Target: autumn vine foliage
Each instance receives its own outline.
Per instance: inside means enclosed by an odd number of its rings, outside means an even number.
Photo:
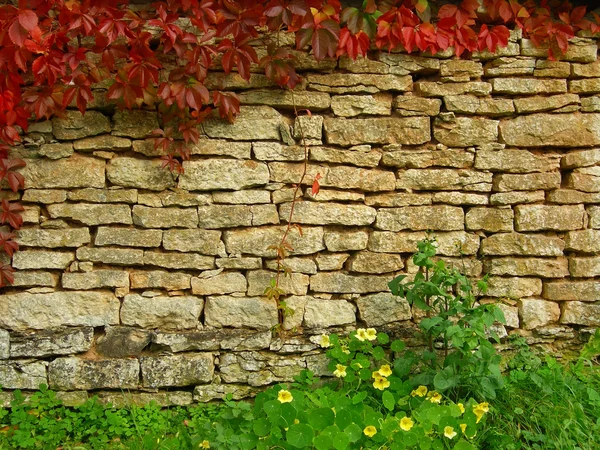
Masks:
[[[83,113],[94,100],[94,87],[101,81],[110,80],[110,85],[103,95],[121,108],[154,107],[158,112],[163,127],[155,131],[155,145],[162,150],[164,167],[176,172],[182,172],[181,161],[190,158],[186,145],[199,139],[201,122],[215,110],[224,119],[234,121],[241,103],[235,93],[207,88],[206,79],[210,70],[236,71],[246,81],[257,65],[279,86],[293,89],[301,80],[294,68],[294,56],[290,50],[278,45],[278,33],[294,33],[297,49],[309,49],[317,60],[344,55],[354,58],[365,56],[373,46],[384,51],[401,48],[408,52],[429,52],[433,54],[452,48],[457,57],[484,50],[494,51],[508,43],[510,28],[518,28],[537,45],[550,45],[551,57],[566,51],[569,39],[582,30],[600,32],[600,17],[568,3],[560,3],[507,0],[468,0],[439,6],[426,0],[365,0],[360,8],[342,6],[339,0],[171,0],[131,4],[126,0],[14,0],[0,6],[0,178],[14,193],[25,186],[23,176],[17,171],[26,162],[10,155],[11,148],[18,145],[30,122],[59,116],[68,108],[76,108]],[[18,249],[14,233],[22,224],[20,202],[8,200],[6,194],[0,204],[0,249],[10,257]],[[5,264],[0,267],[0,287],[13,281],[11,265]],[[265,56],[259,59],[256,49],[259,45],[266,48]]]

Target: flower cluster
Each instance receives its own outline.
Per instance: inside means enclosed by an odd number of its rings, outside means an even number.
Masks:
[[[473,412],[476,416],[477,418],[476,423],[479,423],[481,419],[484,415],[485,413],[489,412],[489,403],[485,402],[483,402],[473,406]]]
[[[379,390],[383,390],[390,386],[389,380],[387,379],[392,373],[390,366],[386,364],[381,366],[379,370],[372,373],[372,377],[375,381],[373,383],[373,387]]]
[[[376,329],[372,328],[366,328],[368,329],[360,328],[356,330],[356,332],[355,336],[359,341],[363,341],[367,340],[369,341],[373,341],[377,339],[377,333]]]

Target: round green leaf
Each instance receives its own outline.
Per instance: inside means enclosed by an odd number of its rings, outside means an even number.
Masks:
[[[384,405],[388,410],[393,411],[393,410],[395,406],[395,400],[393,394],[389,391],[384,391],[382,396],[382,400]]]
[[[394,340],[391,345],[391,350],[395,352],[399,352],[403,351],[406,346],[406,345],[403,341],[399,340]]]
[[[338,411],[335,417],[335,423],[340,429],[344,429],[353,423],[352,417],[351,413],[347,410],[340,410],[342,411]]]
[[[269,434],[270,428],[270,424],[266,419],[262,418],[258,419],[256,419],[253,423],[253,430],[256,435],[260,437],[263,437]]]
[[[345,450],[349,447],[350,442],[349,438],[345,433],[341,432],[335,436],[333,440],[333,444],[336,450]]]
[[[356,424],[352,423],[345,428],[344,431],[350,442],[355,442],[359,440],[362,436],[362,431],[360,427]]]
[[[313,441],[313,445],[318,449],[316,450],[329,450],[333,444],[333,439],[331,435],[327,434],[321,434],[317,436],[316,436]]]
[[[354,395],[352,399],[352,403],[355,405],[360,403],[366,398],[367,394],[367,392],[365,391],[361,391]]]
[[[297,448],[301,448],[308,447],[312,443],[314,434],[313,428],[306,424],[295,424],[290,427],[286,434],[286,441],[291,445]]]
[[[258,440],[257,436],[252,434],[246,433],[248,434],[242,434],[239,439],[241,448],[244,450],[250,450],[256,448],[256,443],[257,445]]]
[[[268,417],[272,420],[280,416],[281,410],[281,405],[282,405],[279,401],[275,400],[271,400],[264,403],[263,408]]]
[[[377,360],[381,360],[385,358],[385,354],[384,350],[380,347],[374,347],[372,353],[373,357]]]
[[[333,412],[331,408],[319,408],[310,412],[308,421],[311,426],[315,429],[322,430],[329,426],[334,424],[335,417]]]
[[[377,341],[381,344],[387,344],[389,341],[389,336],[385,333],[381,332],[377,334]]]

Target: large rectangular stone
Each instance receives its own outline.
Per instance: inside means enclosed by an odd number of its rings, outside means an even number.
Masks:
[[[128,247],[158,247],[161,245],[163,232],[162,230],[142,230],[123,228],[99,227],[95,239],[95,245],[99,246],[114,245]]]
[[[539,155],[526,150],[502,149],[504,150],[477,150],[475,158],[475,168],[481,170],[488,170],[494,172],[524,173],[539,172],[551,172],[559,169],[561,160],[560,155],[549,154]]]
[[[203,191],[228,189],[233,190],[239,190],[267,184],[269,181],[269,171],[266,164],[250,160],[212,159],[192,161],[186,161],[183,163],[184,173],[179,176],[179,180],[178,187],[192,191],[198,190]]]
[[[594,280],[588,281],[556,281],[544,283],[543,297],[550,300],[561,301],[572,301],[595,302],[600,298],[600,281]]]
[[[247,289],[247,281],[243,274],[238,272],[222,272],[212,276],[206,276],[194,277],[191,281],[192,293],[196,295],[212,295],[219,294],[242,293],[246,293]],[[261,292],[248,295],[262,295],[264,292],[264,288]]]
[[[279,89],[275,90],[269,89],[256,89],[246,91],[238,94],[242,105],[266,105],[281,109],[288,109],[293,111],[296,108],[304,110],[318,111],[328,109],[332,103],[329,94],[321,92],[303,91],[300,90],[292,92],[288,90]]]
[[[430,140],[430,122],[428,118],[422,117],[408,117],[404,118],[378,118],[360,119],[326,118],[324,122],[326,140],[328,144],[347,146],[365,144],[391,144],[416,145],[425,143]]]
[[[271,204],[264,205],[211,205],[198,207],[199,227],[210,229],[219,228],[231,228],[245,226],[256,226],[268,224],[279,224],[279,219],[276,206]]]
[[[457,95],[471,94],[479,96],[484,96],[489,95],[492,91],[492,86],[490,83],[482,82],[447,83],[422,81],[415,83],[415,91],[420,95],[424,97],[441,97]]]
[[[580,99],[578,95],[574,94],[558,94],[560,95],[542,96],[534,96],[514,99],[514,103],[516,111],[521,114],[557,110],[573,104],[577,106],[580,104]]]
[[[11,358],[41,358],[58,355],[66,355],[86,352],[91,348],[93,343],[94,331],[92,327],[85,327],[83,328],[72,328],[45,330],[34,333],[15,333],[11,334],[10,349]]]
[[[142,357],[140,361],[141,365],[141,371],[144,387],[151,388],[178,386],[193,386],[208,383],[212,381],[214,372],[214,356],[210,353],[188,353],[177,355],[164,355],[157,357]]]
[[[495,208],[475,207],[468,210],[465,216],[466,230],[479,230],[489,232],[513,231],[513,224],[514,214],[512,209],[508,208]]]
[[[481,254],[486,255],[511,256],[521,255],[524,256],[563,256],[563,251],[565,248],[565,243],[561,238],[536,234],[506,233],[500,233],[489,236],[481,241]]]
[[[600,114],[535,114],[508,119],[501,122],[500,127],[500,135],[507,145],[518,147],[588,147],[600,145]]]
[[[495,99],[478,97],[473,95],[458,95],[456,96],[444,96],[444,103],[447,110],[453,112],[461,114],[472,114],[494,116],[508,115],[514,113],[515,109],[512,99],[503,99],[499,98]]]
[[[149,266],[155,266],[170,269],[182,269],[205,270],[213,269],[215,265],[215,258],[211,256],[207,256],[195,253],[160,252],[144,251],[143,264]]]
[[[129,288],[129,273],[122,270],[98,270],[84,273],[67,272],[62,275],[62,287],[66,289],[85,290],[104,288]]]
[[[563,93],[567,91],[567,84],[566,80],[553,79],[519,78],[493,78],[491,81],[494,94],[522,95],[547,94]]]
[[[76,253],[77,259],[81,261],[87,261],[113,265],[120,265],[124,266],[141,265],[143,258],[144,251],[140,249],[110,248],[87,248],[79,248]]]
[[[417,243],[427,238],[427,232],[387,232],[374,231],[370,234],[367,249],[374,252],[393,253],[413,253],[417,251]],[[468,233],[461,231],[452,231],[450,232],[441,232],[433,234],[438,255],[445,256],[451,256],[472,255],[477,254],[479,247],[479,237],[473,233]]]
[[[287,126],[281,114],[274,109],[268,106],[241,106],[239,115],[234,123],[229,123],[221,118],[216,114],[203,122],[202,128],[208,137],[230,139],[237,141],[244,140],[252,141],[261,140],[274,140],[278,141],[281,139],[280,128],[283,125]]]
[[[196,228],[198,225],[198,214],[196,208],[177,208],[173,207],[165,208],[154,208],[137,205],[133,206],[133,223],[144,228],[173,228],[177,227],[186,228]]]
[[[164,231],[163,240],[163,247],[167,250],[175,250],[181,252],[196,252],[207,255],[218,255],[220,248],[220,244],[221,232],[214,230],[189,229],[187,230],[168,230]]]
[[[120,312],[121,324],[140,328],[161,329],[195,329],[200,325],[199,318],[203,308],[204,302],[202,298],[193,296],[178,296],[170,297],[166,296],[146,297],[136,294],[129,294],[124,297],[123,303]]]
[[[545,190],[554,190],[560,188],[561,184],[561,174],[558,170],[554,172],[517,174],[499,174],[494,176],[493,185],[493,190],[496,192],[512,192],[518,190],[530,191]]]
[[[387,147],[383,150],[391,150],[383,152],[382,164],[400,168],[411,169],[426,168],[434,166],[441,167],[468,168],[472,166],[475,158],[473,153],[462,150],[398,150]]]
[[[377,213],[375,209],[367,206],[361,205],[326,203],[304,202],[296,202],[294,209],[293,222],[296,223],[318,225],[338,225],[355,226],[368,225],[372,224],[375,220]],[[290,215],[291,203],[285,203],[280,206],[279,213],[281,220],[287,221]]]
[[[589,229],[585,230],[577,231],[572,231],[566,234],[565,241],[565,246],[566,250],[584,253],[592,253],[590,254],[600,253],[600,230]]]
[[[219,328],[225,327],[242,328],[250,328],[262,330],[269,330],[278,323],[278,314],[276,300],[263,297],[243,297],[221,296],[207,297],[205,309],[205,325]]]
[[[175,186],[176,182],[172,173],[167,169],[162,167],[164,161],[158,160],[150,160],[127,157],[118,157],[110,160],[106,167],[106,175],[108,179],[113,185],[126,187],[143,189],[155,191],[161,191],[171,187]]]
[[[287,295],[306,295],[309,283],[309,276],[301,273],[291,273],[280,276],[278,287]],[[247,295],[251,296],[264,295],[265,291],[271,284],[271,283],[277,276],[276,272],[264,270],[257,270],[247,272],[248,286],[248,290]]]
[[[279,245],[285,232],[286,227],[276,226],[234,230],[228,230],[223,233],[223,238],[227,253],[236,255],[243,254],[253,255],[272,258],[276,257],[277,252],[275,247]],[[293,249],[289,252],[295,255],[304,255],[317,253],[325,248],[323,241],[323,228],[306,226],[302,228],[302,234],[292,228],[287,237],[288,242]]]
[[[572,62],[588,63],[595,62],[597,58],[597,45],[592,39],[572,38],[568,48],[564,55],[561,55],[560,60]],[[547,45],[536,45],[531,39],[521,39],[521,54],[525,56],[532,56],[542,58],[547,58],[549,55],[549,51],[550,47]]]
[[[84,360],[74,357],[57,358],[48,365],[48,376],[50,388],[57,390],[75,390],[102,389],[138,389],[140,367],[137,359]]]
[[[584,222],[585,210],[583,205],[562,205],[558,206],[550,205],[519,205],[515,207],[515,229],[518,231],[534,231],[549,230],[560,231],[577,230],[583,228]]]
[[[391,280],[388,275],[349,275],[338,272],[322,272],[310,277],[310,289],[315,292],[338,293],[361,293],[384,292],[389,290],[387,283]]]
[[[52,119],[52,127],[54,136],[59,140],[73,140],[106,133],[110,133],[111,128],[109,119],[101,113],[96,111],[87,111],[84,116],[80,111],[67,110],[62,117],[56,117]]]
[[[432,206],[412,206],[401,208],[382,208],[378,210],[375,226],[377,229],[393,231],[407,230],[440,230],[445,231],[460,230],[464,230],[464,212],[462,208],[458,207],[443,205],[434,205]]]
[[[122,189],[118,188],[112,189],[105,189],[83,188],[85,189],[71,190],[67,192],[67,196],[68,200],[72,201],[96,203],[137,203],[138,197],[138,193],[136,189]]]
[[[55,273],[40,271],[21,271],[14,272],[14,280],[11,286],[20,287],[29,287],[33,286],[50,287],[55,287],[58,283],[58,277]]]
[[[574,151],[567,153],[562,157],[561,162],[561,167],[567,169],[571,169],[581,167],[592,166],[600,163],[600,149],[593,149],[589,150]]]
[[[158,270],[153,271],[133,271],[130,273],[131,289],[138,289],[157,288],[171,290],[177,290],[190,289],[191,285],[191,275],[185,273],[173,272],[169,272]]]
[[[310,89],[337,94],[356,93],[375,93],[381,91],[398,91],[403,92],[412,90],[412,77],[404,75],[386,74],[381,75],[367,74],[337,73],[329,74],[309,75],[307,78]]]
[[[75,258],[74,252],[59,252],[35,250],[22,250],[17,252],[13,256],[12,267],[19,270],[28,269],[66,269]]]
[[[319,147],[310,147],[310,161],[320,161],[332,163],[347,164],[351,164],[356,166],[371,167],[376,167],[381,159],[381,153],[377,150],[371,150],[370,151],[370,146],[366,146],[369,150],[361,151],[351,149],[349,150],[342,150]]]
[[[600,327],[600,304],[592,304],[574,301],[564,302],[563,312],[560,321],[563,324],[573,324],[594,327]]]
[[[417,190],[460,190],[482,192],[489,192],[492,188],[492,184],[493,174],[488,172],[482,172],[466,169],[452,170],[454,169],[409,169],[407,170],[398,172],[398,180],[396,184],[396,189]]]
[[[340,95],[332,97],[331,107],[335,115],[341,117],[352,117],[364,114],[369,115],[390,115],[391,111],[392,99],[391,95]]]
[[[5,389],[15,389],[38,390],[41,384],[47,384],[46,365],[43,361],[28,362],[14,361],[4,361],[0,363],[0,382]]]
[[[482,118],[458,117],[451,120],[447,121],[436,118],[434,122],[434,127],[433,134],[436,140],[445,145],[451,147],[466,147],[494,142],[498,141],[498,127],[499,121],[490,119]]]
[[[27,189],[35,188],[39,189],[58,188],[71,188],[88,187],[103,188],[105,185],[105,161],[96,158],[74,155],[69,158],[64,158],[56,160],[40,159],[27,159],[25,167],[19,170],[26,180]]]
[[[492,297],[499,297],[518,298],[536,296],[542,295],[542,280],[538,278],[512,277],[514,278],[494,277],[490,277],[488,281],[488,289],[485,295]]]
[[[569,269],[571,276],[576,277],[600,277],[600,257],[574,257],[569,260]]]
[[[563,257],[555,259],[545,258],[492,258],[486,261],[484,265],[484,270],[491,275],[508,276],[533,276],[547,278],[562,278],[569,277],[568,260]]]
[[[80,222],[87,225],[116,224],[132,225],[131,208],[129,205],[117,204],[88,204],[80,203],[76,204],[62,203],[58,204],[48,205],[47,209],[51,218],[65,218]]]
[[[91,242],[91,237],[88,228],[73,228],[67,229],[47,230],[35,228],[21,228],[18,232],[18,236],[16,241],[20,246],[53,248],[64,247],[78,247]]]

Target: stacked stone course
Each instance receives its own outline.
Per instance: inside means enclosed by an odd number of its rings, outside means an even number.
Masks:
[[[65,117],[35,124],[16,153],[26,159],[26,189],[17,195],[2,190],[2,196],[23,201],[25,225],[17,237],[21,250],[14,255],[15,283],[0,294],[0,383],[4,389],[36,389],[41,382],[57,390],[68,404],[80,402],[92,393],[114,403],[158,401],[163,404],[183,404],[220,398],[230,392],[237,398],[248,397],[267,384],[289,380],[303,368],[327,375],[326,360],[318,344],[320,333],[366,326],[385,330],[414,344],[415,319],[408,303],[390,294],[387,284],[395,275],[417,273],[410,256],[430,230],[437,239],[439,255],[474,278],[490,273],[487,301],[499,301],[508,319],[501,332],[522,334],[532,343],[547,345],[559,353],[579,344],[600,321],[600,64],[596,40],[576,38],[562,61],[547,61],[547,53],[514,32],[508,47],[460,61],[449,54],[429,57],[375,51],[368,59],[317,62],[298,54],[304,82],[294,94],[275,87],[256,69],[248,84],[238,76],[212,72],[207,83],[239,92],[243,107],[234,125],[212,118],[202,125],[202,137],[179,177],[164,170],[149,135],[160,123],[151,110],[112,112],[99,87],[95,107],[84,115],[71,109]],[[293,254],[284,261],[292,275],[280,278],[286,304],[295,311],[284,322],[285,339],[271,333],[278,320],[276,303],[262,295],[276,271],[275,248],[283,235],[294,195],[292,184],[300,182],[304,156],[301,127],[308,146],[308,172],[295,207],[293,221],[303,228],[289,233]],[[309,186],[319,173],[322,192],[312,196]],[[294,118],[293,106],[313,114]]]

